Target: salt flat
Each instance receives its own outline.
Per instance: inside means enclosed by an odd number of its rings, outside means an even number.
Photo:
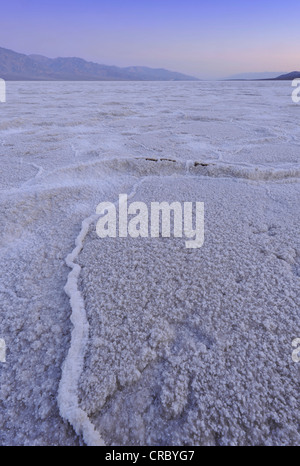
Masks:
[[[148,445],[299,445],[299,365],[292,360],[292,340],[300,336],[299,301],[300,253],[299,234],[299,196],[300,106],[292,103],[290,83],[267,82],[236,83],[7,83],[7,103],[0,105],[1,209],[0,279],[1,307],[0,338],[6,339],[7,362],[1,364],[1,445],[76,445],[81,444]],[[102,201],[115,202],[120,193],[134,193],[133,199],[148,204],[152,201],[200,201],[205,203],[205,243],[199,250],[187,250],[179,238],[99,239],[95,233],[96,207]]]

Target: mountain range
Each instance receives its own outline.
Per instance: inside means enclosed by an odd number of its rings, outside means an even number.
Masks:
[[[52,59],[41,55],[27,55],[15,52],[5,48],[0,48],[0,78],[7,80],[39,80],[94,81],[193,81],[197,81],[197,78],[180,73],[171,71],[164,69],[157,69],[141,66],[121,67],[105,65],[87,61],[78,57],[56,58]]]
[[[286,80],[294,80],[292,79],[300,78],[300,72],[298,71],[293,71],[293,72],[282,74],[274,72],[251,73],[247,73],[239,74],[231,76],[228,78],[226,78],[226,80],[233,81],[237,80],[244,81],[263,81]]]
[[[157,69],[148,67],[138,66],[123,67],[111,66],[88,61],[81,58],[73,57],[60,57],[52,59],[42,55],[27,55],[4,48],[0,48],[0,78],[7,80],[26,81],[38,80],[61,81],[198,81],[199,79],[195,77],[172,71],[161,68]],[[294,72],[279,75],[275,72],[259,73],[247,73],[231,76],[225,80],[292,80],[296,78],[300,78],[300,71],[292,71]]]
[[[282,75],[281,75],[274,79],[276,80],[293,80],[298,78],[299,80],[300,76],[300,71],[295,71]]]

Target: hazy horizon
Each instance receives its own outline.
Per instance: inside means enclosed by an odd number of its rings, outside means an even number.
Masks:
[[[54,58],[58,56],[77,56],[89,61],[122,67],[131,66],[147,66],[153,68],[165,68],[194,76],[203,79],[217,79],[244,73],[273,72],[277,70],[293,71],[299,69],[297,51],[295,45],[299,32],[297,16],[297,3],[293,0],[283,6],[279,1],[263,0],[258,6],[247,0],[241,4],[231,0],[226,2],[218,0],[211,4],[189,0],[183,4],[177,0],[171,1],[167,0],[162,4],[147,1],[140,4],[130,0],[125,3],[118,0],[105,1],[85,0],[71,1],[67,0],[62,4],[56,0],[41,4],[37,1],[12,0],[2,6],[2,21],[0,33],[0,46],[20,53],[31,54],[39,54]]]
[[[203,81],[207,80],[208,81],[219,81],[231,79],[235,80],[246,80],[267,79],[274,78],[287,73],[287,71],[267,72],[258,71],[258,72],[243,73],[225,76],[221,78],[214,77],[210,77],[202,78]],[[85,60],[84,58],[77,55],[72,57],[63,57],[58,55],[55,57],[49,57],[45,55],[31,53],[24,54],[26,55],[31,58],[37,57],[41,57],[53,59],[60,58],[64,59],[73,58],[77,58]],[[9,50],[14,53],[21,54],[25,53],[17,50],[3,48],[0,43],[0,49]],[[165,69],[165,71],[174,72],[176,73],[179,70],[168,70],[162,66],[160,69]],[[147,68],[149,65],[138,65],[143,68],[143,67]],[[130,68],[135,66],[134,64],[127,66]],[[150,70],[154,70],[156,68],[149,67]],[[97,63],[101,65],[107,65],[104,63]],[[126,67],[120,67],[120,69],[126,69]]]

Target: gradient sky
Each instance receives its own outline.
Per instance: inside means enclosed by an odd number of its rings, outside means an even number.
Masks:
[[[51,57],[64,56],[76,56],[100,63],[119,66],[142,65],[153,67],[162,67],[194,75],[203,78],[224,77],[235,73],[265,71],[290,71],[300,69],[299,47],[300,43],[300,0],[212,0],[208,1],[194,0],[57,0],[2,0],[0,10],[0,46],[26,54],[37,53]]]

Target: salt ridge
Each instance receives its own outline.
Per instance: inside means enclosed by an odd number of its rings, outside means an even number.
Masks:
[[[79,406],[77,391],[78,383],[83,367],[86,348],[89,332],[89,324],[87,320],[86,313],[82,296],[78,288],[78,279],[82,268],[75,262],[83,247],[83,243],[86,236],[92,223],[99,218],[99,215],[94,214],[83,220],[81,230],[75,241],[75,247],[71,253],[67,256],[65,261],[68,267],[72,269],[68,276],[67,282],[64,289],[69,298],[72,311],[70,319],[74,327],[72,331],[70,347],[66,358],[63,364],[57,399],[61,416],[72,425],[75,431],[78,435],[82,435],[84,442],[89,446],[104,446],[105,444],[103,440],[84,411]],[[130,199],[135,196],[137,189],[143,182],[145,178],[141,178],[134,185],[131,192],[127,197]]]

